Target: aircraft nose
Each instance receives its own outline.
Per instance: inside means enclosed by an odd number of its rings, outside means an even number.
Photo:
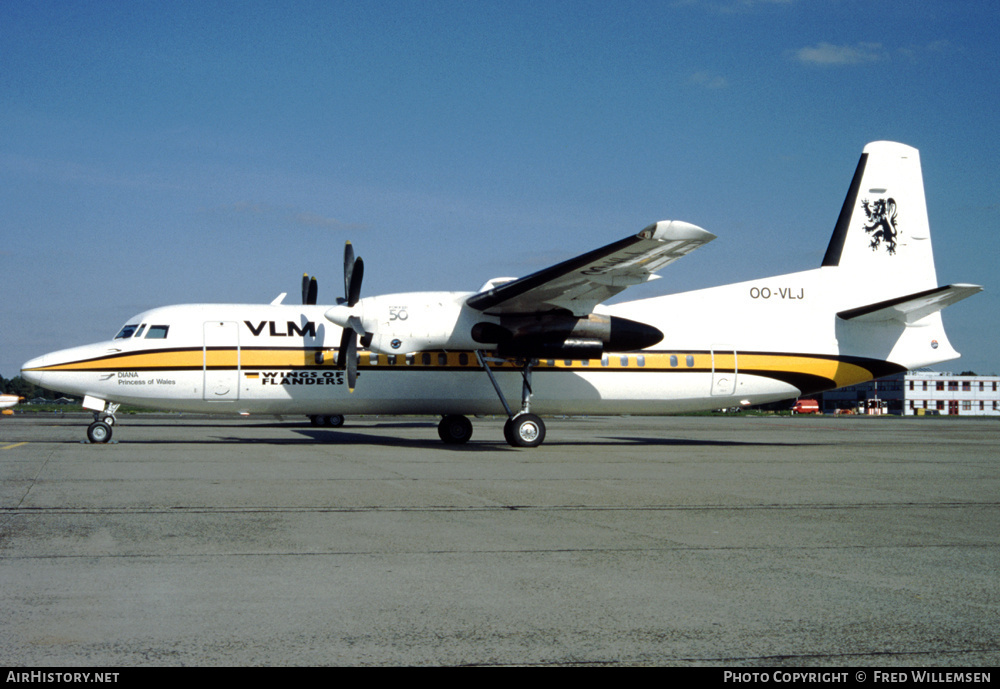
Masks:
[[[27,361],[21,367],[21,377],[32,384],[44,387],[45,372],[42,369],[51,363],[52,356],[50,353]]]

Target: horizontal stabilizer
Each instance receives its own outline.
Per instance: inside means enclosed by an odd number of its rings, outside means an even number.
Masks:
[[[864,322],[878,322],[895,320],[907,324],[911,324],[950,305],[958,302],[981,291],[981,286],[965,284],[957,284],[936,288],[839,312],[837,316],[843,319]]]

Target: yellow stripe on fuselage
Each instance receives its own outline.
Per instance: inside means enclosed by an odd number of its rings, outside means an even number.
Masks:
[[[865,382],[875,377],[875,370],[866,366],[868,361],[819,355],[782,353],[734,353],[730,350],[713,352],[699,351],[665,351],[606,355],[605,359],[579,360],[541,359],[535,368],[585,372],[609,371],[680,372],[708,371],[745,373],[769,377],[808,376],[831,381],[838,387]],[[198,370],[207,367],[211,369],[327,369],[336,367],[336,349],[270,348],[191,348],[174,350],[166,349],[113,355],[52,365],[31,370],[40,371],[90,371],[111,372],[129,370]],[[420,369],[479,370],[478,362],[473,352],[421,352],[413,354],[387,355],[361,351],[358,360],[359,369]],[[491,368],[520,368],[517,360],[509,359],[502,362],[490,362]],[[317,354],[322,352],[321,363],[317,363]],[[884,363],[872,359],[871,366]]]

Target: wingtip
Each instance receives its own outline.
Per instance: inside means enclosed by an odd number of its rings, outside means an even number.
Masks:
[[[714,234],[694,224],[682,221],[672,220],[662,220],[647,227],[639,235],[646,239],[669,240],[682,240],[707,242],[717,238]]]

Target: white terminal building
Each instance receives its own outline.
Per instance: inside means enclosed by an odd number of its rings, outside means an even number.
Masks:
[[[1000,375],[960,375],[923,369],[893,375],[862,384],[844,387],[819,395],[824,413],[887,413],[906,416],[929,414],[971,416],[1000,416]]]

